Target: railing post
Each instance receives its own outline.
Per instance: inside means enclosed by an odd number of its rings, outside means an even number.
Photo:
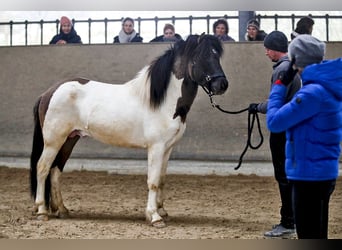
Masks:
[[[28,42],[27,44],[28,37],[27,39],[28,34],[27,30],[28,26],[28,22],[29,21],[25,20],[25,46],[27,46]]]
[[[104,19],[105,29],[105,44],[107,44],[108,29],[108,19],[106,18]]]
[[[325,15],[326,25],[326,40],[329,41],[329,15],[327,14]]]
[[[40,45],[43,45],[43,24],[44,22],[41,18],[40,23],[40,30],[41,28],[40,32],[41,36],[40,42]]]
[[[57,35],[59,31],[58,26],[59,28],[59,19],[56,19],[56,33]]]
[[[275,30],[278,30],[278,16],[279,15],[275,14]]]
[[[293,13],[291,16],[292,27],[292,31],[296,30],[295,29],[295,16]]]
[[[10,46],[14,45],[13,44],[13,21],[10,21]]]
[[[91,28],[92,20],[90,17],[88,20],[88,37],[89,41],[88,44],[91,44]]]
[[[141,34],[141,17],[139,17],[137,18],[138,24],[138,33]]]
[[[207,34],[210,34],[210,15],[208,15],[206,16],[207,28]]]

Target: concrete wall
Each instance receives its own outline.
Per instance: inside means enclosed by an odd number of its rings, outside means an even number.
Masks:
[[[123,83],[133,78],[138,71],[166,49],[170,45],[166,44],[110,44],[108,45],[77,45],[55,46],[5,47],[0,47],[0,98],[1,102],[0,125],[0,156],[30,156],[33,127],[32,109],[37,97],[53,83],[65,78],[79,76],[100,81],[114,83]],[[175,148],[171,157],[175,159],[226,160],[236,161],[244,148],[247,137],[247,113],[236,115],[225,114],[211,107],[209,99],[201,88],[196,98],[188,117],[187,129],[183,138]],[[224,96],[215,97],[215,101],[223,108],[231,110],[239,110],[247,107],[252,102],[260,102],[267,98],[269,87],[269,80],[272,70],[272,64],[265,55],[262,43],[225,43],[224,47],[225,51],[222,61],[223,68],[230,81],[230,88]],[[73,153],[73,157],[118,158],[146,158],[145,150],[119,148],[105,145],[88,138],[84,138],[77,144]],[[258,150],[249,150],[245,157],[246,160],[270,160],[270,155],[268,147],[268,134],[265,124],[265,116],[261,114],[261,120],[264,137],[264,145]],[[342,57],[342,43],[328,43],[326,58]]]

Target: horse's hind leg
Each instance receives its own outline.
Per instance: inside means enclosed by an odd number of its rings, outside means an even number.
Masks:
[[[55,167],[51,169],[51,202],[50,207],[51,205],[51,211],[58,217],[63,218],[68,216],[68,211],[66,207],[64,205],[61,193],[60,186],[60,181],[61,171],[56,167]]]
[[[51,170],[51,209],[54,214],[59,217],[63,218],[68,216],[68,211],[64,204],[61,192],[60,181],[60,177],[63,170],[66,162],[69,158],[71,153],[74,146],[77,142],[80,136],[76,136],[68,139],[63,145],[58,154],[53,164],[53,168]]]
[[[48,218],[48,211],[46,207],[45,196],[45,182],[50,170],[50,168],[58,152],[58,148],[49,146],[45,146],[37,165],[37,193],[35,203],[38,208],[37,214],[37,218],[40,220],[47,220]]]

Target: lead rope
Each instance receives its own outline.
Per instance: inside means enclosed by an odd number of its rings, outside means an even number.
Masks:
[[[249,148],[255,150],[261,147],[262,144],[264,139],[263,136],[260,124],[258,113],[253,114],[248,112],[248,126],[247,128],[248,134],[245,148],[244,149],[239,158],[239,162],[237,166],[233,169],[238,170],[242,164],[243,158],[248,149]],[[216,108],[222,112],[224,113],[231,114],[239,114],[249,110],[249,108],[247,108],[237,111],[230,111],[222,109],[221,107],[214,102],[212,97],[213,95],[206,88],[202,86],[203,90],[208,94],[212,107]],[[254,146],[251,139],[253,131],[255,120],[257,121],[258,130],[260,138],[260,140],[258,144]]]

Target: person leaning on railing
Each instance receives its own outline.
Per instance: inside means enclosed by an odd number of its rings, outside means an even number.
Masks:
[[[114,37],[114,39],[113,43],[123,43],[142,42],[143,40],[143,39],[140,35],[140,34],[135,31],[134,26],[134,21],[132,18],[128,17],[127,17],[123,20],[122,24],[122,28],[117,36]]]
[[[297,22],[296,27],[296,28],[291,34],[291,40],[292,40],[296,37],[301,34],[307,34],[311,35],[313,30],[314,21],[311,17],[307,16],[302,18]]]
[[[214,22],[213,26],[213,30],[214,36],[216,36],[219,40],[224,41],[234,42],[235,41],[232,37],[228,35],[229,31],[229,27],[228,22],[224,19],[218,19],[218,20]]]
[[[176,42],[180,40],[183,40],[181,36],[179,34],[175,33],[175,29],[174,25],[168,23],[164,25],[163,31],[163,35],[158,36],[151,40],[150,42]]]
[[[50,42],[49,44],[58,44],[77,43],[82,43],[81,38],[77,33],[75,30],[71,21],[68,17],[64,16],[62,16],[60,20],[60,33],[54,36]]]
[[[265,31],[260,29],[260,24],[257,20],[253,19],[247,22],[247,32],[245,36],[246,41],[263,41],[265,38],[267,34]]]

